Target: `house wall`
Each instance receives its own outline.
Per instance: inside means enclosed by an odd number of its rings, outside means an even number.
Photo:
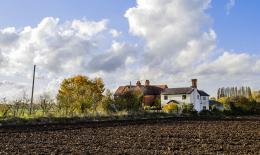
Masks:
[[[201,96],[201,105],[200,109],[203,110],[203,106],[205,106],[207,111],[208,109],[209,111],[209,96],[203,96]],[[204,98],[204,97],[205,97],[205,101]]]
[[[160,101],[160,97],[162,96],[158,95],[144,95],[143,100],[143,105],[146,106],[154,106],[157,104],[155,103],[158,98]]]
[[[187,104],[191,103],[191,99],[190,94],[177,94],[179,95],[161,95],[161,105],[162,107],[168,103],[169,101],[174,100],[180,103],[181,104]],[[186,99],[182,99],[182,96],[185,95],[186,95]],[[165,101],[164,96],[168,96],[168,99],[166,100]]]
[[[201,97],[196,88],[191,94],[186,94],[186,95],[186,99],[184,101],[182,98],[183,95],[185,95],[185,94],[174,95],[168,95],[167,94],[168,98],[166,101],[164,98],[165,95],[162,94],[161,97],[161,105],[162,107],[168,103],[169,101],[174,100],[175,100],[181,104],[192,104],[194,105],[194,109],[198,111],[199,111],[203,110],[203,106],[205,106],[207,111],[208,109],[209,111],[209,98],[208,96],[204,96],[206,97],[206,100],[203,100],[203,97]]]
[[[145,95],[143,98],[144,107],[145,106],[153,106],[155,101],[156,96],[152,95]]]
[[[201,107],[200,103],[201,105],[200,95],[197,90],[196,88],[191,94],[192,98],[191,96],[191,103],[194,105],[194,109],[198,111],[201,111],[202,110]]]

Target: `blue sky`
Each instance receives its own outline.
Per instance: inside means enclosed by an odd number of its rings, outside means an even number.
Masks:
[[[132,0],[77,0],[77,2],[73,1],[57,0],[33,1],[35,0],[2,0],[0,7],[0,28],[11,26],[23,28],[24,26],[31,25],[36,25],[45,17],[51,16],[60,18],[62,20],[68,20],[85,18],[89,20],[94,20],[109,19],[109,25],[126,33],[128,33],[128,24],[127,20],[124,16],[125,11],[129,8],[135,6],[136,2]],[[260,1],[256,0],[245,1],[241,0],[237,0],[234,7],[231,10],[229,15],[226,14],[226,6],[229,0],[213,0],[210,9],[207,11],[213,19],[213,27],[218,36],[218,41],[217,43],[219,47],[236,51],[240,51],[242,52],[246,51],[253,54],[260,51],[260,29],[259,31],[260,23],[260,9],[259,11]]]
[[[151,83],[166,83],[171,87],[190,86],[190,78],[198,78],[200,87],[215,96],[217,88],[225,86],[240,86],[247,85],[255,89],[260,89],[260,83],[259,79],[260,73],[260,20],[259,0],[244,1],[240,0],[122,0],[79,0],[75,1],[55,0],[36,1],[32,0],[3,0],[0,4],[0,91],[6,96],[21,94],[30,90],[31,68],[33,64],[38,64],[37,77],[39,81],[36,87],[36,93],[50,92],[55,94],[62,79],[77,74],[83,74],[93,77],[99,76],[103,77],[107,87],[113,91],[120,85],[127,84],[132,81],[150,79]]]

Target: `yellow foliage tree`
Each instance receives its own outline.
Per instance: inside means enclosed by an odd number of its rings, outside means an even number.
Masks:
[[[102,79],[100,78],[96,78],[93,80],[90,79],[86,76],[79,75],[71,78],[64,79],[60,86],[57,96],[57,100],[59,104],[61,109],[65,110],[65,114],[67,115],[68,113],[72,114],[76,112],[83,113],[84,113],[92,108],[94,111],[97,103],[101,100],[103,95],[102,94],[104,91],[104,83]]]

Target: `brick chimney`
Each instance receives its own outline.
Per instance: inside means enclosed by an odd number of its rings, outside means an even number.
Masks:
[[[197,88],[197,79],[192,79],[192,88]]]
[[[148,80],[145,81],[145,86],[149,86],[150,85],[150,81]]]
[[[141,82],[139,81],[137,81],[136,84],[136,86],[140,87],[141,86]]]

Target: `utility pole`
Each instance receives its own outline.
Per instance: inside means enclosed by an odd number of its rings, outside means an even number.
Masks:
[[[34,89],[35,75],[36,65],[34,65],[33,74],[33,79],[32,86],[31,99],[30,105],[29,114],[30,116],[32,113],[32,109],[33,101]]]

